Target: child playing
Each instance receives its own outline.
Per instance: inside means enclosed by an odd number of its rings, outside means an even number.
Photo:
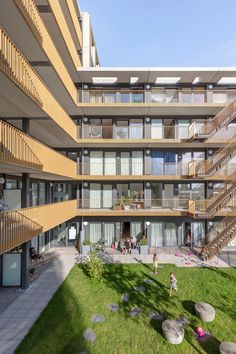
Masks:
[[[158,270],[158,261],[156,253],[153,255],[153,270],[154,274],[157,274],[158,273],[157,268]]]
[[[200,337],[202,337],[206,334],[205,333],[201,326],[199,325],[197,325],[195,329],[196,334]]]
[[[177,284],[177,279],[175,277],[173,272],[171,272],[170,275],[170,287],[169,296],[171,297],[172,293],[172,289],[173,290],[177,292],[178,291]]]

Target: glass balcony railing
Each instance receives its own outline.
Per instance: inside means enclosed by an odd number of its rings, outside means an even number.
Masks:
[[[147,210],[159,211],[163,210],[163,211],[167,210],[180,211],[188,211],[189,200],[180,198],[173,199],[133,199],[130,197],[122,197],[118,199],[106,198],[94,198],[92,197],[89,199],[78,200],[78,208],[82,209],[86,209],[101,210],[101,209],[110,210],[136,211]]]
[[[154,163],[150,165],[150,169],[146,168],[144,162],[139,164],[133,162],[129,159],[125,161],[120,160],[122,159],[115,158],[113,163],[109,162],[100,163],[98,162],[90,162],[78,163],[77,168],[78,174],[82,175],[99,176],[119,176],[123,177],[130,176],[164,176],[162,175],[171,176],[182,176],[180,175],[188,176],[189,170],[189,164],[184,162],[174,163],[176,162],[170,163],[166,162],[157,166],[157,164],[153,162]]]
[[[187,126],[182,127],[176,125],[168,126],[160,125],[158,126],[154,124],[147,126],[131,124],[132,125],[115,125],[111,126],[105,125],[90,125],[78,126],[78,138],[83,139],[115,139],[119,140],[128,139],[155,139],[159,140],[164,139],[168,139],[187,140],[189,137],[189,127]]]
[[[83,103],[113,104],[148,103],[168,103],[197,104],[212,103],[225,104],[231,102],[236,99],[236,90],[217,90],[171,89],[164,89],[154,88],[150,90],[143,90],[115,89],[111,90],[107,89],[87,90],[83,89],[78,91],[78,102]]]

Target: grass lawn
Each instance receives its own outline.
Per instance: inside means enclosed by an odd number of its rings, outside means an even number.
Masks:
[[[114,264],[107,265],[103,280],[99,282],[91,282],[79,267],[75,266],[23,341],[17,349],[15,353],[30,354],[36,353],[41,354],[78,354],[86,350],[91,354],[152,354],[156,353],[165,354],[218,353],[219,344],[223,341],[236,341],[236,269],[196,268],[177,268],[171,265],[167,265],[162,267],[158,276],[150,275],[151,268],[145,264],[126,265]],[[182,344],[175,346],[166,343],[161,331],[161,322],[156,320],[149,320],[148,314],[151,310],[164,314],[169,319],[176,319],[181,315],[202,325],[204,329],[210,331],[213,337],[209,342],[200,345],[193,335],[191,325],[185,325],[185,338]],[[216,318],[214,322],[203,324],[195,317],[194,306],[195,301],[203,301],[212,304],[216,310]],[[179,292],[169,299],[168,295],[169,277],[169,271],[174,271],[178,282]],[[97,337],[95,343],[88,343],[83,337],[83,332],[89,328],[93,329]],[[101,323],[90,322],[93,314],[103,314],[106,318],[105,322]],[[142,312],[135,318],[131,318],[128,313],[135,306],[142,308]],[[110,311],[107,306],[111,303],[119,303],[120,307],[119,312],[115,313]],[[127,304],[120,300],[123,293],[130,293],[130,300]],[[134,290],[137,285],[145,286],[145,292],[141,293]],[[155,279],[152,284],[143,283],[143,279]]]

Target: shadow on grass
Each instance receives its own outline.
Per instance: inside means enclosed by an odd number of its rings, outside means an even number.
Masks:
[[[14,353],[17,354],[36,354],[47,353],[68,354],[66,353],[75,354],[85,351],[89,346],[83,337],[83,334],[86,329],[84,325],[84,314],[72,290],[71,286],[67,281],[62,284],[50,301],[48,305],[41,314],[19,346],[17,348]]]
[[[191,300],[184,300],[182,303],[184,309],[190,313],[191,315],[196,316],[195,306],[195,302],[194,302]]]

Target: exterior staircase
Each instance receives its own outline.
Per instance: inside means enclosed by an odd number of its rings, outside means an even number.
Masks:
[[[21,209],[20,211],[16,210],[5,212],[0,213],[0,255],[12,249],[29,240],[35,236],[42,232],[42,226],[38,224],[27,216],[27,209]]]
[[[197,124],[194,120],[192,123],[189,128],[189,139],[190,141],[195,140],[204,140],[210,137],[217,132],[217,131],[226,126],[236,118],[236,100],[234,100],[234,101],[230,103],[219,112],[213,119],[204,121],[203,124]]]
[[[203,200],[190,201],[189,204],[191,208],[189,206],[189,212],[194,218],[198,218],[203,219],[201,218],[211,219],[215,216],[217,212],[223,209],[232,208],[236,207],[236,185],[235,174],[231,175],[215,189],[211,198]]]
[[[222,221],[218,223],[216,229],[212,229],[206,236],[206,239],[214,238],[204,247],[204,249],[202,253],[202,258],[205,260],[210,260],[214,257],[218,255],[223,249],[228,244],[236,237],[236,217],[229,216],[225,217]]]
[[[189,176],[198,177],[211,176],[216,175],[218,171],[226,165],[236,154],[236,135],[234,135],[225,146],[223,146],[214,153],[212,157],[211,157],[207,160],[195,160],[189,163]]]

